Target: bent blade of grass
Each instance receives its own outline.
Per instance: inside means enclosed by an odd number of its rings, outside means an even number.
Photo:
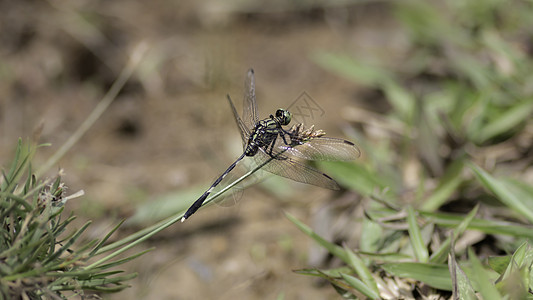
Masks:
[[[87,289],[104,292],[117,292],[131,286],[120,283],[136,278],[137,273],[133,273],[122,276],[110,277],[99,279],[101,278],[96,279],[82,280],[77,282],[77,284],[69,285],[59,285],[51,287],[50,290],[58,291],[59,290],[75,290],[80,288]]]
[[[343,266],[343,267],[325,270],[321,270],[314,268],[301,269],[293,270],[295,273],[304,275],[320,277],[327,279],[326,275],[327,276],[332,277],[339,278],[341,277],[341,273],[350,273],[354,271],[351,268],[347,266]]]
[[[379,294],[379,293],[372,288],[367,285],[362,281],[357,278],[347,274],[341,273],[342,278],[353,288],[355,289],[367,297],[371,299],[380,299]]]
[[[533,186],[524,182],[510,178],[501,178],[502,182],[508,187],[510,191],[528,207],[533,207]]]
[[[81,138],[93,125],[105,111],[114,100],[137,68],[148,48],[148,44],[143,42],[136,47],[132,53],[128,62],[104,97],[100,101],[90,114],[69,138],[35,173],[36,177],[38,178],[59,161]]]
[[[70,248],[81,235],[89,226],[92,222],[88,221],[78,230],[77,230],[67,242],[63,244],[61,248],[57,249],[55,252],[42,262],[44,266],[45,265],[53,261],[66,251],[68,251]]]
[[[350,262],[349,264],[355,271],[364,283],[365,287],[371,291],[376,295],[379,295],[379,291],[376,282],[373,277],[370,271],[364,263],[363,260],[344,244],[344,249],[347,255]],[[369,297],[366,292],[360,291]],[[358,288],[355,285],[354,288]]]
[[[453,239],[459,238],[460,235],[467,229],[471,222],[474,218],[479,208],[479,205],[476,205],[468,214],[460,224],[454,229],[452,233],[442,244],[439,249],[432,254],[430,258],[430,262],[435,263],[442,263],[445,261],[446,257],[450,251],[450,248],[453,243]]]
[[[381,190],[388,186],[388,183],[384,182],[382,178],[366,166],[360,164],[335,161],[330,161],[326,162],[321,162],[320,167],[328,174],[334,178],[341,185],[356,191],[365,196],[370,196],[377,189]]]
[[[532,283],[530,279],[531,275],[531,268],[533,261],[533,252],[528,242],[523,242],[513,254],[508,262],[507,266],[497,282],[501,282],[501,284],[508,293],[517,296],[513,298],[524,297],[518,295],[527,293],[527,290],[531,288]]]
[[[304,224],[295,217],[289,213],[285,211],[285,216],[303,232],[310,237],[316,241],[319,245],[323,247],[327,250],[333,255],[339,258],[349,265],[351,262],[346,252],[343,248],[328,241],[327,241],[312,230],[311,228]]]
[[[468,229],[477,230],[489,234],[499,234],[533,239],[533,226],[522,225],[515,223],[492,220],[478,219],[474,218],[469,224]],[[440,226],[447,227],[455,227],[463,221],[464,217],[463,215],[457,215],[446,213],[419,212],[420,215],[431,219],[435,223]]]
[[[452,284],[447,264],[417,263],[419,262],[405,262],[403,263],[388,263],[381,266],[384,270],[392,275],[404,278],[410,278],[424,283],[432,287],[448,291],[452,291]]]
[[[504,277],[510,270],[512,265],[514,264],[519,267],[521,267],[523,263],[526,256],[526,253],[530,250],[527,242],[523,242],[517,249],[513,254],[511,258],[511,261],[508,266],[505,273],[504,272]]]
[[[475,294],[475,291],[472,286],[469,279],[464,272],[460,267],[451,252],[448,256],[448,264],[452,280],[453,286],[453,299],[478,300]]]
[[[326,280],[331,284],[332,284],[335,289],[340,295],[343,295],[347,292],[352,294],[348,296],[360,294],[358,290],[352,288],[352,286],[341,280],[343,272],[338,268],[336,272],[332,273],[331,274],[331,270],[321,271],[323,270],[315,269],[309,270],[311,269],[296,271],[294,271],[300,274],[315,276],[320,277]],[[345,268],[345,272],[351,272],[351,269]],[[354,299],[352,297],[348,299]]]
[[[18,163],[20,159],[22,150],[22,138],[19,138],[18,141],[17,146],[15,150],[15,155],[12,162],[10,169],[7,174],[5,174],[4,178],[13,178],[16,170],[19,164]],[[6,188],[5,184],[9,182],[2,182],[2,190],[6,190]]]
[[[114,232],[116,232],[119,228],[124,222],[126,220],[121,220],[116,226],[109,231],[103,239],[98,242],[96,246],[92,249],[89,255],[96,255],[96,254],[100,248],[104,245]]]
[[[502,297],[488,275],[486,270],[483,267],[480,261],[475,254],[473,250],[470,247],[468,250],[469,260],[472,266],[472,274],[471,279],[477,283],[478,292],[480,293],[484,300],[498,300],[502,299]]]
[[[361,237],[359,241],[359,250],[364,251],[370,253],[377,253],[379,249],[380,242],[383,236],[383,230],[381,226],[377,223],[365,217],[363,219],[362,226]]]
[[[377,262],[377,263],[384,262],[391,262],[406,261],[410,261],[413,259],[411,255],[399,253],[375,253],[359,251],[358,252],[359,255],[365,258],[369,258]]]
[[[503,274],[506,270],[508,266],[511,261],[512,256],[511,255],[508,255],[504,256],[494,256],[488,257],[488,264],[492,270],[496,271],[498,274],[503,275]]]
[[[20,178],[27,172],[31,170],[31,161],[36,152],[37,147],[32,143],[28,143],[27,147],[22,141],[23,140],[19,138],[14,159],[12,165],[8,174],[4,174],[3,169],[2,171],[4,179],[1,186],[1,190],[11,192],[18,194],[18,192],[15,192],[15,188],[19,185]]]
[[[0,204],[0,208],[1,206],[2,210],[0,214],[0,217],[4,218],[13,210],[20,210],[21,208],[27,210],[27,211],[31,210],[32,206],[27,202],[25,198],[20,197],[8,192],[4,192],[0,191],[0,197],[6,199],[13,200],[11,204],[6,201],[2,201]]]
[[[405,123],[409,125],[413,125],[413,117],[415,116],[416,106],[416,101],[413,95],[401,86],[395,82],[391,80],[387,80],[382,83],[383,88],[386,98],[393,107],[395,111],[399,114],[401,118]]]
[[[415,256],[419,262],[427,262],[429,257],[428,250],[423,240],[421,232],[416,220],[416,215],[414,210],[412,206],[408,206],[407,208],[408,218],[407,216],[408,225],[408,229],[411,243]]]
[[[125,263],[135,259],[149,252],[154,250],[156,248],[151,248],[144,250],[134,254],[122,259],[105,264],[100,265],[98,268],[99,270],[103,270],[107,269],[124,264]]]
[[[171,226],[180,220],[183,222],[184,211],[174,215],[151,226],[137,232],[118,241],[105,246],[99,249],[95,254],[100,254],[106,252],[122,247],[122,248],[108,255],[86,267],[87,269],[94,268],[135,246],[161,231]],[[271,157],[266,161],[251,170],[216,193],[207,198],[202,205],[203,207],[209,204],[224,193],[259,170],[265,165],[275,158]]]
[[[506,205],[514,211],[528,219],[531,222],[533,222],[533,208],[527,205],[526,200],[523,199],[516,196],[505,182],[505,181],[495,178],[473,163],[469,161],[469,165],[482,185],[497,196],[497,197],[502,203]]]
[[[524,269],[514,266],[511,272],[507,275],[505,279],[495,284],[500,293],[503,294],[506,299],[531,299],[530,295],[528,291],[529,279],[529,270]]]
[[[524,281],[528,283],[529,289],[529,290],[533,290],[533,250],[529,244],[528,246],[528,250],[526,254],[524,262],[522,265],[525,274],[523,275]]]
[[[530,100],[532,99],[528,99],[519,104],[518,104],[507,110],[503,112],[495,119],[483,126],[475,137],[477,142],[481,144],[482,143],[496,136],[504,133],[514,128],[522,122],[530,118],[531,113],[533,110],[533,101]]]
[[[435,189],[430,197],[425,200],[419,209],[426,211],[435,211],[448,200],[451,195],[456,191],[458,186],[462,183],[464,179],[460,175],[463,169],[464,163],[462,159],[453,162],[449,167],[441,178],[438,185]]]

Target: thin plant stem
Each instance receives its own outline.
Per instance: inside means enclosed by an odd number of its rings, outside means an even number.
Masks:
[[[182,212],[166,219],[156,224],[131,235],[116,242],[103,247],[96,253],[99,254],[116,249],[126,244],[126,246],[116,251],[84,268],[87,269],[93,268],[103,263],[124,252],[172,225],[182,219],[185,212]],[[231,183],[227,186],[211,196],[203,203],[202,207],[212,202],[224,193],[256,172],[275,158],[276,157],[270,157],[270,158]],[[286,151],[285,150],[278,154],[279,155]]]
[[[35,173],[37,178],[41,178],[39,177],[48,170],[60,160],[80,139],[94,124],[113,101],[135,70],[148,48],[147,43],[140,43],[134,50],[128,62],[104,97],[101,100],[87,118],[69,138]]]

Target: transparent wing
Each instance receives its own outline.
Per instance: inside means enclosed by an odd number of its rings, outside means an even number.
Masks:
[[[255,83],[254,70],[249,68],[245,81],[244,89],[245,89],[244,93],[243,108],[243,115],[242,115],[245,126],[250,129],[253,128],[258,121],[257,112],[256,100],[255,89]]]
[[[335,190],[339,189],[338,184],[329,176],[315,169],[305,165],[293,159],[282,154],[277,154],[274,159],[261,148],[253,158],[258,165],[262,164],[271,159],[271,161],[264,165],[261,169],[269,172],[295,181]]]
[[[289,142],[290,138],[286,135],[285,142],[282,136],[278,137],[274,146],[277,152],[285,152],[284,154],[289,155],[308,160],[337,161],[348,161],[357,159],[361,153],[358,147],[354,144],[352,142],[337,138],[317,137],[313,137],[306,141],[295,139]],[[288,144],[285,143],[286,140]]]
[[[245,149],[250,133],[249,127],[248,129],[243,121],[238,114],[234,105],[229,95],[227,95],[227,98],[233,113],[234,117],[234,118],[239,129],[242,140],[243,145],[243,149]]]

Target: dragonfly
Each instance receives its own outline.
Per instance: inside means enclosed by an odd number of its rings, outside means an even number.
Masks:
[[[343,139],[324,137],[325,132],[321,130],[315,130],[313,126],[305,130],[303,123],[288,129],[283,128],[291,122],[292,116],[290,112],[284,109],[277,109],[275,114],[261,120],[257,117],[254,70],[250,69],[247,73],[245,84],[245,92],[242,119],[239,115],[229,95],[227,97],[241,136],[243,144],[243,153],[213,183],[187,210],[181,220],[183,222],[197,211],[215,188],[245,157],[251,157],[260,168],[269,172],[295,181],[335,190],[339,189],[337,182],[329,176],[305,164],[305,161],[325,160],[334,161],[345,161],[354,160],[360,156],[361,152],[355,144]]]

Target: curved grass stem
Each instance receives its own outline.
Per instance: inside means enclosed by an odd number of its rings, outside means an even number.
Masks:
[[[154,235],[167,228],[179,221],[180,219],[183,220],[184,212],[181,212],[145,229],[139,231],[118,241],[101,248],[96,254],[101,254],[122,247],[122,248],[85,267],[87,269],[94,268],[137,245]],[[271,157],[271,158],[260,164],[216,193],[211,196],[203,203],[202,207],[212,202],[223,194],[259,170],[275,158],[276,157]],[[278,154],[279,155],[285,151]]]
[[[104,97],[100,101],[88,117],[69,138],[35,173],[36,177],[39,178],[62,158],[81,138],[95,123],[113,101],[136,69],[148,48],[147,43],[140,43],[134,50],[128,62]]]

